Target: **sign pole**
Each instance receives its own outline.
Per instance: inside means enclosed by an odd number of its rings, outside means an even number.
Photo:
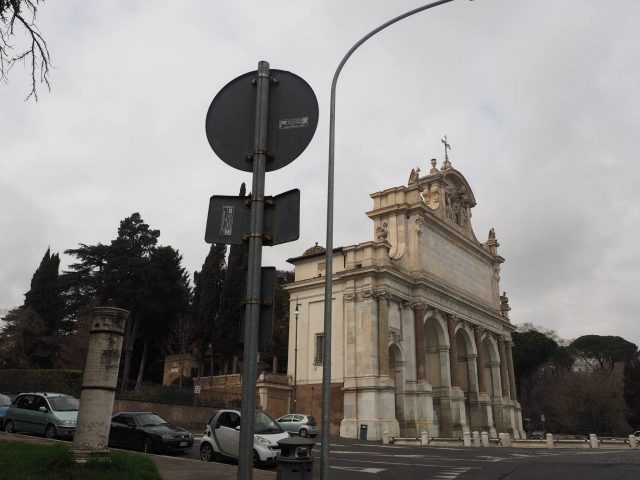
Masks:
[[[268,61],[259,61],[256,83],[256,105],[251,202],[251,214],[250,221],[246,304],[244,339],[242,396],[238,480],[251,480],[253,463],[253,450],[256,401],[255,397],[256,387],[255,382],[257,367],[258,330],[260,310],[260,291],[262,244],[264,209],[264,194],[266,163],[268,111],[270,72]]]

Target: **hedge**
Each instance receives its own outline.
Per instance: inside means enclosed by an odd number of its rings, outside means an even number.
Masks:
[[[83,375],[83,371],[79,370],[66,370],[60,369],[38,370],[8,369],[0,369],[0,393],[16,394],[24,392],[52,392],[69,394],[74,396],[79,397],[81,390]]]

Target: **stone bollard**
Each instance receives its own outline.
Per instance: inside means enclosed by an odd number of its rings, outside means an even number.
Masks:
[[[478,448],[481,446],[480,434],[476,431],[472,432],[472,443],[473,447]]]
[[[425,446],[429,444],[428,434],[426,431],[422,431],[424,432],[421,432],[421,445]]]
[[[554,448],[554,444],[553,435],[549,433],[547,433],[546,436],[546,444],[547,448]]]
[[[509,434],[507,433],[500,433],[499,435],[500,445],[504,447],[511,447],[511,438]]]
[[[489,433],[483,431],[481,434],[481,446],[484,447],[489,447]]]
[[[91,324],[89,344],[85,367],[76,428],[72,448],[73,455],[76,462],[83,463],[90,459],[108,461],[108,441],[123,340],[126,322],[129,316],[128,311],[112,307],[98,307],[91,310]]]
[[[388,431],[384,431],[382,435],[382,441],[383,445],[389,445],[390,441],[390,435]]]
[[[630,448],[634,449],[637,448],[638,444],[638,440],[636,436],[632,434],[633,435],[629,435],[629,444]]]
[[[463,434],[463,446],[466,447],[471,447],[471,435],[469,431],[464,431]]]
[[[599,448],[599,446],[597,436],[596,434],[591,434],[589,435],[590,447],[595,449]]]

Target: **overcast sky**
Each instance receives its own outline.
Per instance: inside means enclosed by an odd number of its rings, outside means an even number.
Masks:
[[[443,159],[441,139],[446,133],[452,146],[451,162],[467,178],[478,202],[471,221],[481,242],[494,226],[505,259],[500,286],[509,295],[513,323],[531,322],[555,330],[566,340],[585,334],[620,335],[640,345],[640,254],[639,157],[640,145],[640,3],[636,0],[458,0],[399,22],[367,42],[346,64],[338,84],[336,142],[336,209],[334,246],[347,245],[373,239],[373,227],[364,212],[372,208],[370,193],[406,183],[410,170],[418,165],[426,174],[431,158]],[[42,3],[37,21],[52,51],[51,93],[41,89],[39,103],[23,101],[29,89],[27,72],[17,66],[0,90],[0,307],[21,305],[33,273],[48,246],[56,253],[83,243],[111,242],[121,219],[136,211],[161,234],[160,243],[180,249],[188,272],[200,269],[209,247],[203,240],[209,195],[236,195],[242,180],[250,184],[250,175],[227,166],[214,155],[205,138],[204,119],[212,98],[230,80],[257,67],[259,59],[303,77],[314,89],[320,105],[320,123],[310,147],[291,165],[266,175],[266,193],[272,195],[300,187],[302,215],[300,241],[264,249],[264,264],[289,269],[286,260],[325,238],[329,90],[332,76],[341,58],[360,37],[380,24],[423,3],[409,0],[381,1],[81,1],[62,0]]]

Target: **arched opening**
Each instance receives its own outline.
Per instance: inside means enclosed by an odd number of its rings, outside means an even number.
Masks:
[[[486,336],[481,340],[485,362],[482,367],[484,371],[487,392],[492,398],[501,398],[500,364],[498,347],[495,341],[490,336]]]
[[[443,416],[441,401],[442,390],[450,385],[449,350],[449,343],[445,325],[443,319],[435,312],[431,311],[426,314],[424,325],[424,331],[426,360],[427,380],[432,385],[433,405],[433,423],[437,425],[440,430],[441,419],[449,417]]]

